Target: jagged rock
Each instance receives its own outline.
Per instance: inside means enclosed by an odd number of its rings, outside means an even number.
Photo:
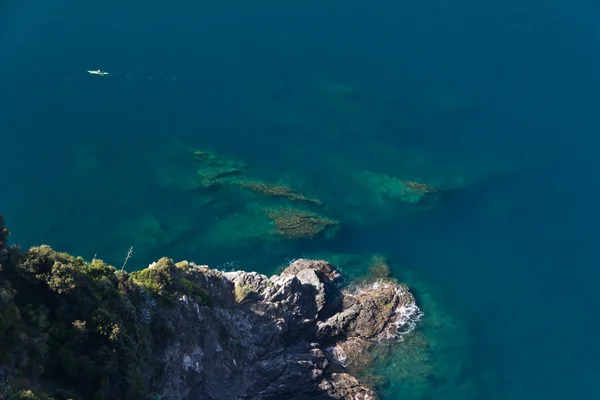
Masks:
[[[358,379],[346,373],[333,373],[330,379],[321,383],[319,387],[331,397],[329,398],[337,399],[368,400],[372,400],[376,398],[375,392],[361,384]]]
[[[163,400],[200,399],[374,399],[376,394],[343,368],[346,359],[366,350],[376,342],[395,337],[400,327],[415,323],[421,314],[406,286],[389,282],[380,282],[348,292],[339,292],[332,283],[340,275],[325,261],[297,260],[281,273],[270,278],[254,272],[234,272],[222,273],[190,264],[188,273],[209,276],[204,281],[216,280],[206,288],[216,305],[212,308],[201,306],[185,296],[180,298],[175,309],[160,315],[175,331],[174,339],[166,342],[156,354],[156,364],[160,365],[151,378],[153,388]],[[235,305],[220,301],[220,296],[225,296],[225,300],[235,298]]]
[[[317,323],[318,330],[316,334],[320,337],[329,337],[344,334],[356,337],[375,338],[393,337],[406,323],[410,323],[411,319],[417,311],[413,297],[404,285],[387,282],[377,282],[369,286],[345,293],[343,299],[343,311],[334,315],[325,321]]]
[[[313,271],[319,275],[319,277],[326,277],[325,281],[332,281],[336,279],[340,276],[333,268],[330,264],[325,261],[319,260],[312,260],[300,259],[295,261],[283,271],[280,275],[281,277],[297,275],[302,271],[305,270]]]

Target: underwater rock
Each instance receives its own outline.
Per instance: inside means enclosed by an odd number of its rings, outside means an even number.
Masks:
[[[394,398],[437,399],[480,399],[486,396],[479,391],[480,383],[472,373],[473,366],[471,357],[474,339],[467,325],[450,312],[446,305],[439,302],[440,294],[435,292],[436,288],[421,280],[417,272],[404,269],[402,273],[403,281],[408,282],[419,302],[419,308],[425,313],[413,331],[402,336],[402,340],[390,346],[388,341],[374,346],[372,353],[375,359],[367,373],[389,378],[385,383],[375,384],[382,396]],[[370,383],[369,377],[359,373],[361,381]],[[346,364],[350,374],[353,370],[351,358]]]
[[[200,163],[200,167],[197,171],[197,177],[201,187],[209,187],[221,184],[228,181],[233,177],[243,174],[249,167],[245,164],[228,159],[216,153],[203,151],[196,151],[194,154],[194,159]]]
[[[224,179],[241,174],[242,172],[235,168],[211,168],[209,169],[202,169],[197,171],[197,175],[199,179],[201,187],[210,187],[218,185],[223,183]]]
[[[184,145],[176,143],[166,143],[164,149],[153,156],[152,162],[149,166],[158,184],[162,189],[173,190],[186,193],[193,192],[198,192],[198,189],[209,188],[225,183],[238,176],[247,172],[249,166],[240,161],[232,159],[211,151],[199,151]],[[204,191],[205,195],[210,191]]]
[[[289,207],[283,208],[269,208],[264,211],[274,223],[276,227],[276,232],[280,235],[291,239],[312,238],[323,232],[335,235],[335,228],[339,226],[338,222],[322,215],[312,212]]]
[[[269,197],[276,197],[294,201],[302,202],[317,206],[323,205],[322,201],[306,197],[285,186],[255,181],[238,181],[237,184],[254,192]]]
[[[358,183],[368,188],[378,197],[380,202],[387,200],[395,200],[407,203],[417,204],[421,202],[426,195],[438,191],[432,186],[422,183],[409,180],[404,180],[397,177],[387,175],[366,170],[355,170],[353,175]]]

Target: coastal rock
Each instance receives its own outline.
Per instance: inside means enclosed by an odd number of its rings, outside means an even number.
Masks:
[[[54,251],[48,246],[38,246],[23,253],[11,247],[6,264],[0,269],[0,318],[4,332],[0,355],[0,371],[4,376],[3,381],[16,384],[9,395],[32,389],[37,398],[56,398],[89,399],[168,400],[293,399],[346,399],[373,400],[375,392],[358,378],[367,364],[369,351],[376,343],[393,339],[414,325],[421,314],[406,286],[384,279],[364,281],[355,288],[340,290],[339,275],[328,262],[302,259],[292,263],[278,275],[270,277],[254,272],[224,272],[185,261],[176,263],[164,257],[142,270],[128,273],[95,260],[88,263],[82,258]],[[41,305],[33,310],[30,301],[34,296]],[[0,229],[3,241],[8,232]]]
[[[339,292],[333,283],[339,275],[326,261],[297,260],[281,273],[270,278],[254,272],[228,272],[222,274],[223,286],[228,286],[236,301],[234,307],[221,307],[218,297],[224,292],[207,289],[215,304],[213,308],[199,305],[189,298],[180,298],[175,309],[159,317],[174,327],[175,339],[166,342],[156,355],[157,365],[161,365],[152,378],[154,391],[161,394],[162,400],[197,399],[374,399],[376,394],[344,369],[344,358],[368,349],[376,342],[397,336],[399,328],[415,322],[420,316],[413,297],[404,285],[389,283],[378,283],[348,292]],[[189,272],[198,271],[199,267],[192,265]],[[340,347],[338,352],[330,350],[332,345]]]
[[[281,277],[290,276],[298,276],[301,271],[312,271],[316,273],[325,281],[332,281],[336,279],[340,276],[334,269],[330,264],[325,261],[319,260],[320,261],[312,260],[300,259],[295,261],[283,271],[280,275]]]
[[[372,400],[376,398],[375,394],[372,390],[367,388],[355,377],[347,373],[333,373],[329,380],[323,381],[319,386],[319,388],[330,396],[329,398],[335,399]]]
[[[323,321],[317,322],[317,336],[323,338],[337,336],[343,334],[355,337],[379,340],[396,336],[401,329],[412,322],[413,318],[418,312],[414,299],[405,285],[382,281],[374,283],[368,286],[343,293],[342,311]]]

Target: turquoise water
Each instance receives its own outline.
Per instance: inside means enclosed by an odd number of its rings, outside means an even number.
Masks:
[[[480,3],[474,1],[413,3],[340,1],[314,2],[157,2],[51,2],[6,2],[0,12],[0,125],[3,168],[0,208],[14,234],[12,242],[24,246],[43,243],[90,259],[95,256],[119,266],[133,245],[127,269],[142,268],[160,256],[270,273],[289,258],[324,254],[338,261],[350,277],[363,273],[366,263],[342,262],[353,257],[367,261],[374,252],[390,256],[394,275],[413,286],[426,314],[419,330],[404,342],[405,349],[382,358],[376,369],[382,377],[380,389],[386,399],[556,399],[597,397],[598,322],[593,309],[598,300],[598,183],[597,172],[600,74],[598,8],[594,3],[561,1]],[[319,211],[343,223],[336,237],[294,241],[265,238],[269,225],[258,211],[276,201],[261,202],[238,190],[208,191],[189,187],[197,168],[191,156],[195,150],[211,151],[249,166],[249,178],[286,185],[326,203]],[[421,182],[445,189],[437,199],[417,206],[380,195],[391,177]],[[109,70],[109,77],[88,76],[86,69]]]

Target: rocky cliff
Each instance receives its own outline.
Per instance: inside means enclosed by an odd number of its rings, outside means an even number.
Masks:
[[[346,370],[346,362],[382,340],[393,340],[403,331],[413,326],[421,314],[406,286],[385,279],[343,290],[337,283],[339,274],[325,261],[297,260],[279,274],[271,277],[252,272],[222,272],[188,262],[174,263],[165,257],[142,271],[129,274],[94,260],[90,263],[43,246],[22,253],[15,249],[3,249],[3,265],[0,271],[0,335],[3,339],[0,348],[0,400],[26,394],[23,398],[140,399],[375,399],[377,394]]]
[[[191,398],[232,399],[236,398],[269,399],[293,398],[298,399],[374,399],[375,394],[354,377],[345,372],[343,362],[355,352],[367,351],[369,346],[379,341],[396,337],[400,330],[413,323],[420,316],[411,293],[403,285],[381,283],[357,289],[351,293],[338,290],[334,284],[338,275],[328,262],[298,259],[281,273],[270,278],[253,272],[239,272],[222,273],[203,267],[188,264],[188,268],[207,278],[207,290],[220,306],[212,309],[203,308],[186,296],[182,296],[175,311],[169,317],[179,333],[158,355],[159,364],[164,366],[160,378],[153,380],[153,388],[166,399]],[[214,326],[219,326],[227,333],[221,338]],[[355,343],[360,338],[361,346],[347,346],[350,342]]]

